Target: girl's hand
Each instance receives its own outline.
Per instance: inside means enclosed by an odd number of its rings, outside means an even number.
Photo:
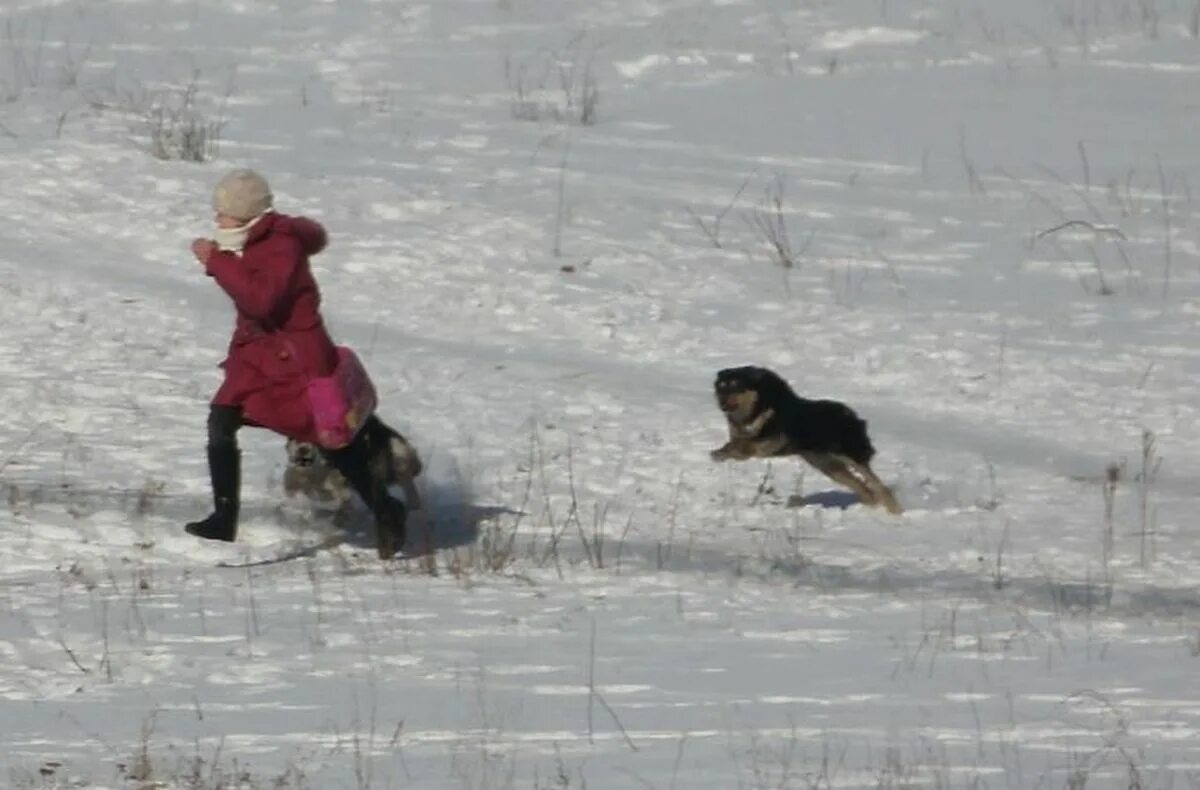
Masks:
[[[191,243],[191,250],[198,261],[202,264],[206,264],[207,260],[217,249],[217,244],[213,241],[209,239],[197,238]]]

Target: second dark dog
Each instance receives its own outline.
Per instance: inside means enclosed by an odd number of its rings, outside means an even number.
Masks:
[[[422,464],[416,450],[403,436],[376,417],[371,417],[361,429],[366,433],[371,455],[369,466],[372,475],[386,486],[397,485],[404,491],[406,508],[410,511],[421,509],[421,503],[414,480],[422,472]],[[290,496],[303,495],[313,500],[342,507],[352,499],[353,489],[340,473],[327,464],[319,449],[312,444],[288,440],[286,447],[287,463],[283,478],[284,491]]]
[[[903,512],[893,493],[871,470],[870,462],[875,453],[866,430],[866,422],[845,404],[830,400],[810,400],[799,397],[783,378],[763,367],[746,366],[719,370],[714,384],[716,400],[728,423],[730,441],[710,454],[715,461],[797,455],[835,481],[851,489],[863,503],[884,508],[893,515]]]

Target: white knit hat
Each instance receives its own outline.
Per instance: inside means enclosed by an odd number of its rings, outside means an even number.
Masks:
[[[256,171],[248,169],[238,169],[230,172],[219,181],[214,191],[213,206],[217,212],[242,221],[248,221],[271,209],[273,204],[273,197],[266,179]]]

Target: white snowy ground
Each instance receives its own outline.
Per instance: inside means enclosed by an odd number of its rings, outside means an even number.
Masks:
[[[1200,7],[1190,0],[846,0],[835,3],[775,0],[188,0],[11,0],[0,39],[0,393],[0,776],[7,787],[801,788],[822,787],[1200,787],[1200,537],[1197,527],[1200,215],[1191,191],[1200,176]],[[282,208],[327,224],[333,246],[314,261],[335,336],[365,352],[384,397],[384,416],[417,440],[432,467],[424,482],[438,549],[435,563],[378,563],[359,519],[346,546],[272,566],[225,568],[313,545],[338,527],[280,492],[281,440],[245,431],[245,516],[236,546],[199,544],[180,528],[208,508],[203,423],[232,317],[227,302],[185,251],[208,228],[210,187],[225,169],[246,164],[268,173]],[[842,398],[869,419],[881,473],[909,509],[900,519],[867,509],[794,462],[713,465],[706,454],[725,437],[709,388],[719,367],[768,364],[808,395]],[[222,123],[218,155],[202,164],[154,158],[147,148],[188,118]],[[776,265],[753,220],[779,185],[795,267]],[[1102,479],[1109,464],[1120,465],[1111,518],[1106,518]],[[578,123],[588,85],[599,90],[593,123]]]

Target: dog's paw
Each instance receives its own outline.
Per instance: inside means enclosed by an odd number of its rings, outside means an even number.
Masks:
[[[732,457],[729,452],[724,446],[713,450],[709,453],[711,460],[718,462],[728,460]]]

